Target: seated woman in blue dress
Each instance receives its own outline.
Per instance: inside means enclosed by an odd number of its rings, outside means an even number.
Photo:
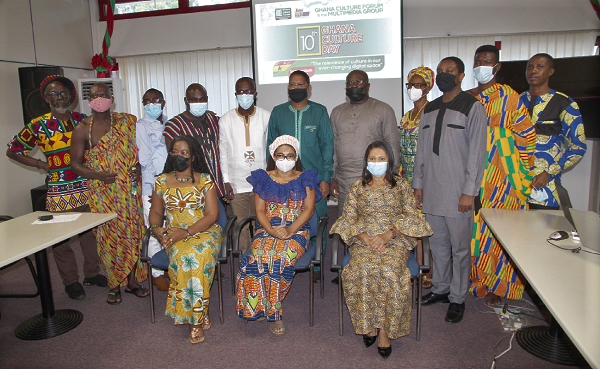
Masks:
[[[267,319],[270,323],[270,330],[277,335],[283,334],[285,330],[282,320],[282,302],[288,292],[294,276],[294,265],[307,249],[310,233],[308,222],[313,215],[316,198],[322,197],[319,188],[320,181],[316,170],[302,171],[302,166],[297,154],[299,147],[299,141],[292,136],[284,135],[277,138],[269,147],[271,156],[266,170],[254,170],[248,180],[253,186],[257,219],[259,224],[251,246],[252,252],[242,259],[237,279],[237,312],[240,317],[247,320],[262,320]]]

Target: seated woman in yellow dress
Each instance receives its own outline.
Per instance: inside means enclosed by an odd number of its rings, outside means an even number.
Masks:
[[[302,171],[302,166],[297,154],[300,145],[297,139],[287,134],[277,138],[269,147],[271,156],[266,170],[254,170],[248,180],[253,186],[257,219],[259,224],[251,246],[252,252],[242,259],[237,278],[237,302],[236,309],[239,317],[248,320],[261,320],[268,319],[272,333],[280,336],[285,330],[282,320],[282,302],[290,288],[294,275],[294,265],[307,249],[310,233],[308,222],[313,214],[315,206],[315,198],[322,198],[319,188],[320,182],[316,170]]]
[[[221,227],[216,223],[219,217],[218,201],[216,189],[207,167],[200,147],[195,139],[190,136],[179,136],[172,141],[169,150],[169,154],[163,173],[156,179],[149,219],[153,234],[165,248],[170,261],[169,270],[170,284],[166,310],[166,316],[173,318],[176,325],[189,324],[189,338],[192,343],[204,342],[204,331],[209,329],[211,325],[208,313],[209,293],[213,278],[221,237]],[[162,228],[164,211],[166,211],[166,227]]]
[[[432,235],[430,225],[418,215],[412,190],[405,179],[393,174],[394,160],[393,153],[387,142],[375,141],[366,150],[362,177],[354,182],[347,196],[342,215],[332,226],[330,233],[338,233],[348,246],[351,256],[351,260],[342,272],[343,287],[347,305],[356,334],[362,334],[365,347],[369,347],[378,339],[378,350],[380,355],[386,359],[392,353],[391,340],[409,334],[410,330],[411,300],[410,272],[407,265],[410,250],[417,245],[416,237]]]

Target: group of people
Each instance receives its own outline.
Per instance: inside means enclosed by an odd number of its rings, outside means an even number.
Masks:
[[[312,89],[309,76],[299,69],[289,74],[288,101],[269,111],[256,106],[257,92],[253,79],[244,76],[235,83],[236,108],[219,117],[208,109],[208,91],[196,82],[185,89],[185,111],[169,120],[165,113],[164,94],[152,87],[143,96],[144,116],[138,120],[132,115],[111,112],[112,91],[100,82],[89,91],[90,117],[68,110],[75,97],[74,83],[62,76],[48,76],[39,89],[52,112],[31,121],[8,145],[8,157],[48,172],[47,210],[54,211],[116,212],[119,216],[95,229],[96,242],[82,234],[80,242],[84,256],[84,283],[109,287],[108,304],[120,304],[121,290],[145,298],[149,291],[138,283],[148,278],[139,262],[141,237],[146,227],[154,234],[148,246],[150,256],[165,247],[170,260],[169,271],[152,270],[152,284],[168,293],[166,314],[178,324],[188,324],[191,343],[202,342],[211,324],[208,314],[209,294],[220,242],[219,201],[226,201],[239,220],[255,215],[258,223],[254,236],[246,228],[240,235],[239,247],[243,255],[237,277],[237,315],[245,320],[268,321],[273,334],[283,334],[282,303],[294,278],[294,265],[310,243],[310,217],[327,215],[327,196],[338,198],[338,218],[329,233],[338,233],[349,248],[351,261],[343,271],[341,281],[356,334],[362,335],[367,348],[378,341],[378,353],[386,359],[391,353],[391,340],[410,333],[410,275],[407,258],[422,237],[429,236],[432,254],[432,275],[425,282],[432,292],[423,297],[423,304],[449,303],[446,321],[458,324],[463,318],[467,291],[495,306],[502,298],[521,299],[524,279],[480,216],[480,208],[558,208],[556,189],[563,171],[578,162],[586,151],[582,120],[575,101],[547,86],[554,70],[553,57],[538,53],[529,60],[526,73],[531,89],[519,96],[511,87],[495,82],[500,65],[498,48],[489,44],[476,49],[473,65],[478,87],[462,92],[465,64],[457,57],[442,58],[435,72],[424,66],[411,70],[406,81],[407,93],[415,107],[403,116],[399,131],[393,108],[369,95],[370,83],[366,72],[354,69],[345,79],[347,101],[327,113],[326,107],[308,99]],[[69,298],[85,298],[73,252],[67,243],[54,248],[55,259]],[[27,156],[36,144],[46,154],[47,162]],[[430,103],[426,99],[435,82],[443,95]],[[100,259],[108,278],[99,274]]]

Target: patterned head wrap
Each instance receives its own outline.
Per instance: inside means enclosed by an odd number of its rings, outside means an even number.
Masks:
[[[40,87],[40,92],[43,99],[45,95],[45,90],[48,85],[53,82],[57,81],[65,85],[70,91],[71,95],[71,99],[69,103],[70,105],[75,101],[76,91],[75,87],[72,81],[64,76],[56,75],[52,75],[47,77],[41,82]]]
[[[274,155],[275,152],[278,147],[285,144],[293,147],[297,155],[298,155],[299,151],[299,142],[295,137],[288,135],[283,135],[278,137],[277,137],[269,147],[269,149],[270,153],[274,160],[276,160],[275,156]]]
[[[411,76],[417,75],[421,76],[429,86],[433,86],[434,80],[434,73],[430,68],[422,66],[412,69],[409,73],[407,79],[407,83],[413,77]]]

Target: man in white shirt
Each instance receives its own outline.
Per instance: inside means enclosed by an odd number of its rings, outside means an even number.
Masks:
[[[163,132],[168,119],[163,112],[165,104],[164,95],[158,90],[151,87],[143,96],[142,102],[144,107],[144,114],[143,118],[139,119],[136,124],[136,141],[139,152],[139,159],[142,170],[142,198],[145,224],[149,228],[149,220],[148,218],[151,205],[150,201],[153,191],[156,177],[163,172],[164,167],[167,157],[167,149]],[[153,268],[152,273],[152,281],[159,291],[167,291],[170,283],[162,270]],[[148,244],[148,253],[150,257],[161,250],[161,246],[157,239],[151,237]]]
[[[267,131],[270,113],[264,109],[255,106],[255,99],[257,95],[254,80],[248,77],[242,77],[236,82],[235,91],[238,107],[224,114],[219,121],[219,130],[220,136],[219,143],[220,161],[225,191],[225,198],[230,201],[233,213],[240,221],[248,217],[256,215],[254,205],[254,195],[252,185],[245,180],[253,170],[263,169],[266,162],[267,140]],[[249,230],[246,229],[240,236],[239,250],[243,253],[250,248],[251,240]]]

